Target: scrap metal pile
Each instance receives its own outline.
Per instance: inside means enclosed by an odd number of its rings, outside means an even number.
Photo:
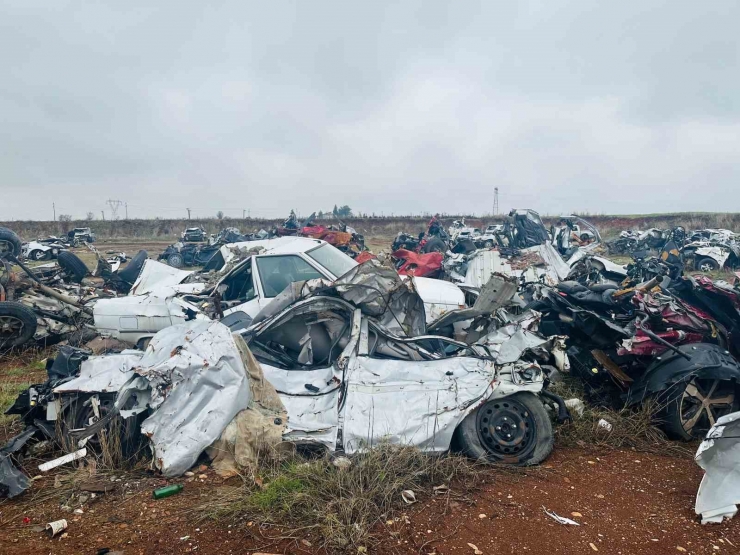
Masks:
[[[326,226],[312,223],[317,214],[311,214],[304,222],[299,222],[295,214],[293,210],[282,225],[268,230],[261,229],[252,233],[244,234],[237,228],[231,227],[222,229],[218,234],[213,235],[209,238],[203,228],[189,228],[183,232],[180,242],[168,246],[156,259],[176,268],[202,266],[208,267],[212,257],[225,245],[289,236],[308,237],[322,240],[334,246],[346,254],[354,258],[368,253],[363,236],[353,228],[341,222]],[[196,244],[208,240],[207,244]]]
[[[724,229],[704,229],[687,232],[683,227],[679,226],[672,229],[663,230],[654,228],[643,231],[627,230],[620,233],[619,237],[612,241],[606,243],[608,252],[615,255],[626,254],[639,258],[653,256],[662,251],[668,241],[676,244],[685,262],[695,269],[704,272],[715,271],[721,269],[728,269],[732,270],[740,268],[740,242],[734,232]]]
[[[720,419],[740,409],[737,386],[740,375],[740,284],[684,275],[685,250],[674,232],[654,257],[637,256],[626,268],[597,255],[601,240],[597,230],[579,218],[567,215],[548,231],[535,211],[514,209],[501,227],[491,226],[486,237],[459,225],[445,231],[436,217],[420,237],[399,233],[393,246],[394,269],[373,258],[361,263],[333,245],[286,221],[285,231],[247,240],[230,229],[200,272],[184,271],[138,254],[123,270],[117,270],[99,255],[95,281],[74,259],[61,253],[57,264],[29,269],[18,257],[19,241],[5,242],[0,296],[0,341],[27,336],[29,329],[70,338],[73,330],[89,330],[124,342],[118,352],[96,356],[91,349],[64,346],[49,367],[49,379],[23,392],[9,412],[20,415],[28,427],[0,451],[0,490],[11,497],[26,489],[29,480],[14,463],[33,440],[46,439],[79,456],[94,456],[102,435],[116,429],[133,453],[147,446],[153,456],[153,465],[170,477],[186,472],[205,451],[221,473],[254,464],[260,441],[274,447],[320,447],[331,453],[355,454],[383,442],[410,444],[432,453],[454,449],[480,459],[534,465],[547,457],[553,446],[552,420],[565,421],[570,417],[563,400],[547,390],[550,382],[567,373],[583,382],[588,403],[618,408],[657,400],[661,425],[672,438],[702,438]],[[21,316],[7,309],[17,305],[27,311]],[[11,261],[24,272],[11,271]]]
[[[559,338],[546,338],[535,332],[539,315],[518,307],[515,282],[503,276],[490,276],[473,306],[451,310],[430,324],[413,279],[404,280],[393,270],[372,259],[331,280],[320,277],[290,283],[250,320],[193,318],[157,331],[145,349],[95,356],[89,351],[65,346],[49,367],[49,379],[23,392],[8,413],[20,415],[27,427],[3,449],[0,483],[5,494],[15,496],[27,488],[30,480],[12,463],[33,440],[50,439],[81,457],[92,456],[101,445],[100,436],[118,429],[127,453],[149,445],[154,466],[167,476],[181,475],[209,448],[216,468],[225,474],[256,463],[256,452],[266,446],[321,447],[332,453],[356,454],[381,443],[404,443],[432,452],[456,449],[475,457],[518,464],[538,464],[551,453],[553,442],[551,418],[545,405],[562,420],[568,417],[563,401],[547,391],[547,373],[568,367]]]

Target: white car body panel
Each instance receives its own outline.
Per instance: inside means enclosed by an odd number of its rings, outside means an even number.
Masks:
[[[134,343],[172,325],[184,322],[187,316],[186,309],[196,313],[201,312],[197,306],[178,299],[179,294],[201,294],[208,287],[203,283],[181,283],[194,272],[176,269],[157,261],[147,260],[129,296],[99,300],[94,307],[95,326],[102,335]],[[245,264],[250,263],[257,297],[223,311],[226,316],[239,311],[253,317],[273,300],[265,296],[255,259],[264,256],[291,254],[299,256],[331,282],[339,278],[305,253],[310,250],[327,243],[321,240],[299,237],[284,237],[272,239],[237,243],[224,246],[233,258],[233,250],[240,249],[258,250],[260,254],[252,256],[226,270],[216,286]],[[414,279],[414,284],[425,305],[427,323],[430,323],[446,312],[464,306],[464,293],[454,284],[435,279],[418,277]],[[208,318],[200,313],[200,318]]]

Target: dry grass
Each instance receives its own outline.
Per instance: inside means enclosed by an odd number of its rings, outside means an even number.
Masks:
[[[571,409],[573,420],[556,428],[556,444],[560,446],[586,447],[600,449],[607,448],[622,449],[626,448],[648,453],[685,455],[692,454],[694,450],[685,444],[669,440],[663,431],[658,427],[660,406],[653,402],[647,402],[634,408],[625,408],[618,411],[585,403],[585,410],[581,416]],[[578,398],[584,400],[585,394],[582,385],[575,378],[565,377],[563,381],[551,385],[552,391],[565,399]],[[598,424],[603,418],[613,426],[609,432]]]
[[[378,523],[390,518],[395,509],[406,506],[401,496],[403,490],[413,490],[418,501],[431,494],[433,486],[448,485],[453,480],[465,487],[471,487],[482,466],[466,458],[452,455],[434,457],[409,447],[383,446],[353,458],[349,468],[339,470],[327,457],[311,460],[296,458],[278,463],[270,462],[260,465],[260,475],[253,479],[245,479],[240,487],[223,487],[208,499],[208,503],[194,510],[207,518],[278,523],[288,529],[312,530],[316,536],[323,538],[323,547],[331,551],[344,550],[357,552],[357,548],[373,543],[372,530]]]

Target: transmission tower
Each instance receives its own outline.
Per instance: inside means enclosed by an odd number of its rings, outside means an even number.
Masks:
[[[119,220],[118,213],[119,208],[123,205],[123,201],[110,199],[106,201],[106,202],[110,208],[111,212],[111,220]]]
[[[497,215],[499,212],[499,192],[498,187],[495,187],[494,190],[493,212],[493,215]]]

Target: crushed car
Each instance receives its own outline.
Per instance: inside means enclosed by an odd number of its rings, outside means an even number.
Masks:
[[[31,482],[11,460],[33,438],[50,438],[70,450],[98,448],[101,433],[117,429],[126,452],[148,442],[154,466],[166,476],[181,476],[207,450],[220,470],[256,463],[255,452],[265,443],[321,448],[330,453],[358,454],[382,443],[413,445],[432,454],[455,449],[477,459],[521,465],[541,463],[553,449],[552,411],[560,421],[569,418],[563,400],[547,391],[547,369],[567,365],[558,342],[533,332],[538,316],[534,312],[508,313],[506,309],[516,292],[516,285],[503,276],[492,276],[473,307],[448,313],[428,326],[423,302],[412,284],[372,260],[331,281],[320,278],[292,283],[250,321],[234,319],[188,321],[157,332],[144,351],[129,350],[102,356],[67,347],[48,367],[49,379],[22,392],[8,412],[20,415],[28,427],[6,445],[0,475],[3,493],[12,496],[21,494]],[[471,323],[459,339],[434,334],[458,320]]]
[[[190,228],[186,228],[181,235],[182,242],[203,242],[207,241],[208,237],[207,233],[203,228],[199,227],[194,227]]]
[[[196,318],[213,318],[240,312],[252,318],[292,282],[320,278],[333,281],[358,266],[356,261],[328,243],[317,239],[291,236],[222,246],[218,254],[211,258],[214,270],[195,272],[175,269],[153,260],[146,261],[128,296],[99,300],[94,307],[96,329],[102,334],[136,344],[143,342],[165,327]],[[427,307],[426,312],[431,320],[448,311],[465,306],[465,294],[454,284],[434,279],[418,278],[414,282]]]

